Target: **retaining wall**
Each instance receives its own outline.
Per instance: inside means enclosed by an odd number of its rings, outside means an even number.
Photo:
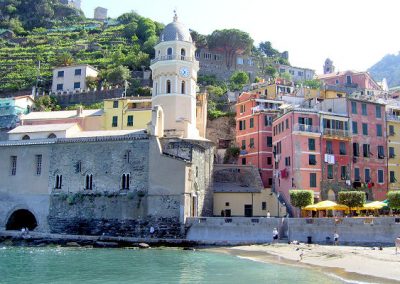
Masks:
[[[278,228],[281,240],[290,241],[296,240],[302,242],[307,242],[310,236],[313,243],[333,244],[333,235],[335,231],[340,235],[339,240],[341,244],[350,244],[367,245],[382,244],[393,245],[396,237],[400,236],[400,218],[391,217],[377,218],[316,218],[311,219],[305,218],[253,218],[236,217],[226,218],[210,217],[212,218],[187,218],[186,224],[187,240],[207,244],[233,244],[263,243],[272,241],[272,231],[274,227]]]

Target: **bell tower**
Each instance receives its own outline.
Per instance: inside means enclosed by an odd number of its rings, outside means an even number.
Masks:
[[[159,41],[155,47],[155,57],[151,62],[152,77],[153,81],[152,102],[153,111],[157,108],[162,108],[164,126],[163,124],[164,135],[168,137],[199,138],[199,132],[196,126],[196,103],[197,73],[199,69],[199,63],[195,58],[195,45],[192,40],[189,30],[183,24],[178,21],[178,17],[175,11],[172,22],[166,26],[160,36]],[[152,125],[154,128],[159,119],[153,114]]]

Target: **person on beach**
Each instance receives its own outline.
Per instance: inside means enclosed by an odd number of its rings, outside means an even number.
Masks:
[[[278,232],[277,228],[274,228],[272,233],[273,237],[273,243],[277,241],[278,239]]]
[[[334,245],[338,245],[339,239],[339,235],[335,230],[334,237]]]

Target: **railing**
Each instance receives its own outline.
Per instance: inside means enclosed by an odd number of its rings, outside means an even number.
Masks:
[[[160,61],[175,60],[179,60],[191,62],[195,61],[195,59],[194,57],[190,57],[177,54],[173,54],[175,55],[167,55],[159,56],[151,60],[151,64],[153,64],[156,62]]]
[[[294,131],[308,132],[315,133],[319,133],[319,126],[308,125],[304,124],[295,124],[294,127]]]
[[[400,116],[395,115],[391,114],[386,114],[386,116],[387,120],[392,121],[400,121]]]
[[[342,137],[350,137],[350,134],[348,130],[336,129],[324,128],[323,133],[323,135],[335,136]]]

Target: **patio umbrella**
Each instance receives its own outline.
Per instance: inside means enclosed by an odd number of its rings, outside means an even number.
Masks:
[[[385,206],[387,206],[387,204],[381,201],[373,201],[375,202],[371,202],[367,204],[364,204],[363,208],[362,206],[362,209],[367,210],[377,210],[381,209]]]

